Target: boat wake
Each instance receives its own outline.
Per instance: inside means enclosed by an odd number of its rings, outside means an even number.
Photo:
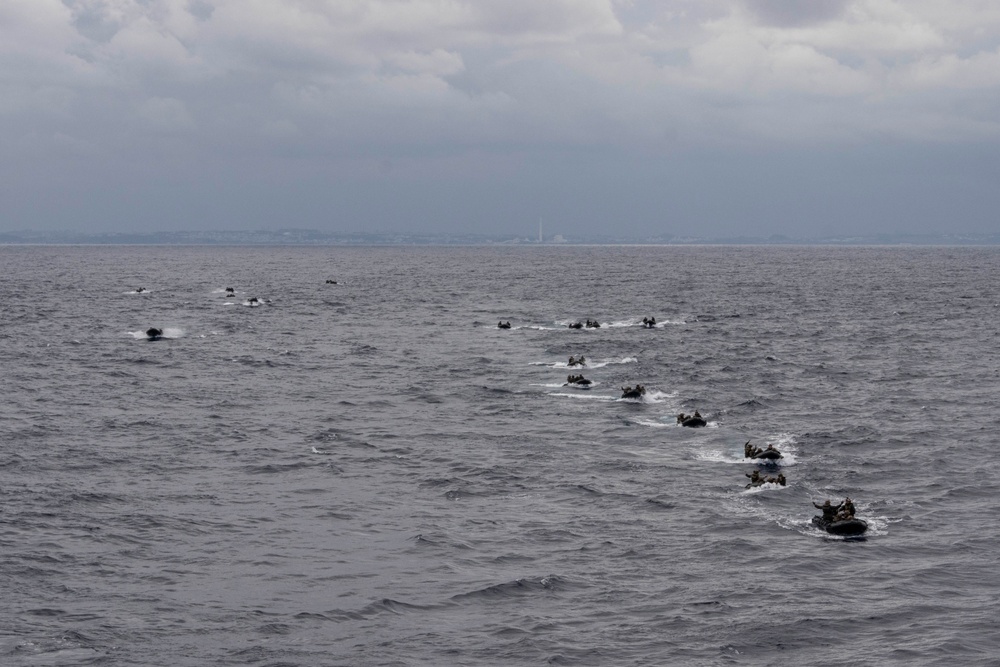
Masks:
[[[624,364],[637,363],[638,359],[635,357],[626,357],[617,359],[606,359],[594,361],[588,360],[583,366],[577,365],[570,366],[567,361],[553,362],[529,362],[533,366],[541,366],[559,369],[568,369],[587,370],[606,367],[612,365],[619,365]]]
[[[610,322],[604,325],[610,328],[627,328],[631,327],[654,328],[664,328],[667,326],[683,325],[687,323],[683,319],[669,319],[659,320],[651,327],[647,327],[643,322],[643,317],[637,317],[624,320]]]
[[[590,393],[581,392],[577,393],[561,392],[553,392],[548,395],[554,396],[601,401],[608,402],[613,402],[619,399],[612,396],[606,396]]]
[[[668,399],[675,398],[677,393],[670,393],[657,390],[648,392],[637,398],[624,398],[620,396],[615,399],[620,402],[640,404],[662,404]]]
[[[766,491],[783,490],[788,489],[788,486],[784,486],[777,483],[768,482],[761,485],[743,489],[740,494],[747,495],[755,495]]]
[[[589,385],[573,384],[562,382],[560,383],[536,383],[529,385],[531,386],[542,387],[552,389],[569,389],[588,390],[602,383],[592,382]]]
[[[744,456],[742,443],[727,445],[725,449],[710,449],[699,452],[696,456],[697,460],[716,463],[746,465],[744,464],[763,465],[769,465],[768,460],[754,459],[749,459]],[[766,442],[774,445],[782,453],[782,458],[776,460],[770,464],[773,467],[789,467],[797,464],[795,441],[791,435],[760,439],[760,443]],[[708,422],[710,426],[716,422]],[[751,439],[751,442],[756,442],[756,439]]]

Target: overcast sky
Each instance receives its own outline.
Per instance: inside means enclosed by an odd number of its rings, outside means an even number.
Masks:
[[[818,235],[887,232],[1000,232],[1000,1],[987,0],[0,0],[0,230],[47,229],[140,231],[303,227],[334,231],[461,231],[535,235],[540,217],[551,234]]]

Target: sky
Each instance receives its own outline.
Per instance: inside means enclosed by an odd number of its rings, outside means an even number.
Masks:
[[[298,228],[343,231],[509,234],[535,236],[541,219],[547,235],[818,236],[894,233],[1000,232],[1000,1],[975,0],[0,0],[0,231],[50,230],[135,232]]]

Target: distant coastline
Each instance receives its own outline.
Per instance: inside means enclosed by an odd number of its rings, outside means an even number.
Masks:
[[[873,245],[906,246],[1000,246],[1000,234],[905,234],[845,235],[822,237],[795,237],[780,235],[767,236],[701,237],[668,234],[640,237],[601,235],[559,235],[543,241],[527,236],[475,234],[467,233],[403,233],[327,232],[305,229],[280,229],[271,231],[197,231],[130,233],[89,233],[65,231],[32,231],[0,232],[0,245],[88,245],[307,246],[555,246],[588,245],[656,245],[679,246],[710,245],[866,246]]]

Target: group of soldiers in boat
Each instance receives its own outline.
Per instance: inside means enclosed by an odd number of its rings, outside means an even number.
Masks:
[[[634,387],[630,386],[621,387],[622,393],[622,398],[639,398],[645,394],[647,389],[642,385],[638,384]]]
[[[745,487],[748,488],[757,487],[767,483],[776,484],[782,486],[786,486],[786,477],[781,473],[779,473],[775,476],[762,476],[758,470],[755,470],[750,473],[745,473],[745,476],[749,478],[751,482]]]
[[[682,412],[677,415],[677,423],[683,426],[692,427],[702,427],[707,425],[707,421],[703,418],[697,410],[693,415],[688,415]]]
[[[248,297],[247,304],[251,306],[255,306],[260,305],[261,302],[259,298],[254,296],[255,297]],[[231,287],[225,287],[225,295],[227,298],[235,296],[235,289]]]
[[[570,384],[584,385],[585,386],[592,384],[592,381],[585,378],[582,374],[576,375],[567,375],[567,383]]]
[[[770,443],[766,448],[762,448],[751,445],[749,440],[745,445],[744,452],[746,458],[753,459],[761,459],[770,460],[782,458],[781,452]]]
[[[581,355],[577,358],[573,357],[575,356],[570,356],[567,363],[569,367],[581,366],[581,367],[586,365],[585,356]]]
[[[833,505],[831,500],[827,499],[822,505],[813,503],[814,507],[821,510],[823,513],[822,519],[826,522],[830,523],[855,519],[855,507],[851,499],[848,496],[845,500],[837,505]]]
[[[249,297],[246,304],[253,306],[260,305],[261,301],[259,298],[254,296],[255,297]],[[225,287],[225,297],[229,298],[231,297],[235,297],[235,289],[231,287]]]
[[[748,440],[744,447],[744,452],[745,458],[761,461],[770,464],[776,464],[778,459],[783,458],[779,450],[770,444],[765,448],[758,447],[751,444]],[[786,486],[786,479],[783,473],[779,473],[775,476],[769,475],[767,476],[761,475],[758,469],[744,475],[751,479],[746,488],[757,487],[767,483],[776,484],[782,486]]]
[[[771,444],[768,444],[766,448],[757,447],[751,444],[751,441],[747,441],[744,447],[744,452],[745,458],[752,459],[769,463],[776,463],[778,459],[783,458],[781,452]],[[755,470],[752,474],[749,473],[745,476],[750,477],[751,483],[746,487],[759,486],[765,483],[774,483],[785,487],[786,481],[784,475],[780,473],[776,476],[762,477],[759,472]]]
[[[600,322],[596,320],[592,320],[588,318],[585,323],[578,321],[567,324],[568,328],[574,329],[591,328],[602,328]],[[643,317],[642,322],[643,327],[648,328],[653,328],[657,325],[655,317]],[[497,326],[501,329],[511,329],[510,321],[505,322],[501,320]],[[327,283],[336,284],[337,281],[327,280]]]

